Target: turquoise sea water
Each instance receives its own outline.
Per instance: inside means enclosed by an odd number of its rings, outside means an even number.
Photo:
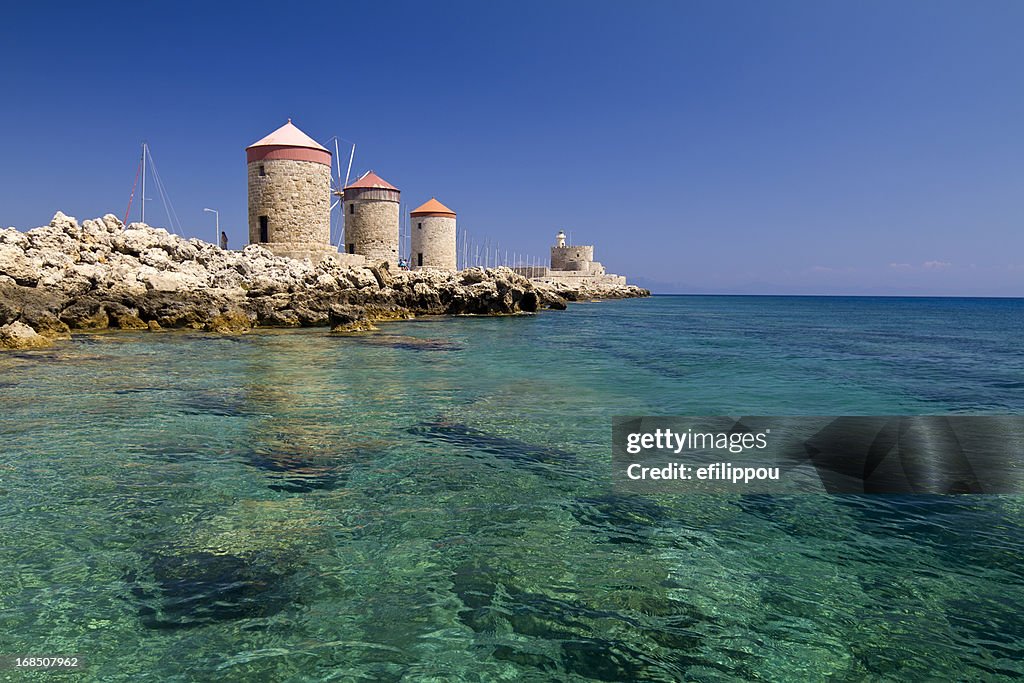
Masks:
[[[332,337],[322,330],[257,332],[233,339],[177,332],[85,335],[46,351],[0,355],[0,439],[0,654],[80,654],[89,662],[83,673],[0,673],[0,680],[186,681],[655,680],[731,681],[1008,680],[1024,675],[1024,502],[1020,497],[632,496],[614,494],[609,478],[612,415],[1024,413],[1024,300],[657,297],[651,299],[574,305],[569,311],[511,318],[441,318],[389,324],[367,337]]]

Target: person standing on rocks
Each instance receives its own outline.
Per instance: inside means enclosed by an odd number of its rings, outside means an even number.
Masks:
[[[228,250],[228,237],[226,232],[222,231],[220,237],[220,248],[224,250]]]

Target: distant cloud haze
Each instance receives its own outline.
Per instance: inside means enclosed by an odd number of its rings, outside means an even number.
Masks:
[[[856,272],[856,269],[852,267],[846,267],[838,268],[819,265],[815,265],[810,268],[811,273],[827,274],[838,273],[851,273]]]
[[[919,267],[908,263],[890,263],[889,268],[900,271],[929,270],[933,271],[938,270],[943,270],[951,267],[953,263],[937,260],[924,261]]]

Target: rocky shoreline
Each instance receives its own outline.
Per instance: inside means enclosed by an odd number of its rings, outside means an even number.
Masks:
[[[58,211],[49,225],[22,232],[12,228],[0,231],[0,349],[42,348],[75,332],[109,329],[158,331],[175,327],[234,334],[258,327],[330,326],[336,333],[372,329],[373,322],[439,314],[507,315],[565,308],[569,301],[649,296],[649,291],[633,286],[573,289],[565,286],[535,283],[505,267],[489,269],[471,268],[455,273],[435,271],[392,271],[384,263],[368,267],[344,267],[329,259],[315,265],[275,255],[255,244],[238,251],[227,251],[197,239],[186,239],[137,222],[126,226],[113,215],[81,222]]]

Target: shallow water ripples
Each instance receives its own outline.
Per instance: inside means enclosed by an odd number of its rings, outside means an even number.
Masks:
[[[965,412],[985,405],[1024,411],[1024,366],[1003,306],[951,304],[964,335],[934,328],[944,311],[914,304],[686,298],[602,304],[520,319],[464,319],[392,325],[379,337],[348,340],[315,330],[249,335],[229,342],[199,335],[109,335],[77,341],[54,355],[2,359],[0,384],[12,407],[0,425],[8,451],[0,469],[0,563],[9,570],[0,584],[0,652],[40,649],[89,655],[94,680],[687,680],[1000,680],[1022,675],[1023,509],[1013,497],[957,498],[634,496],[614,493],[607,479],[608,424],[614,414],[745,414]]]

